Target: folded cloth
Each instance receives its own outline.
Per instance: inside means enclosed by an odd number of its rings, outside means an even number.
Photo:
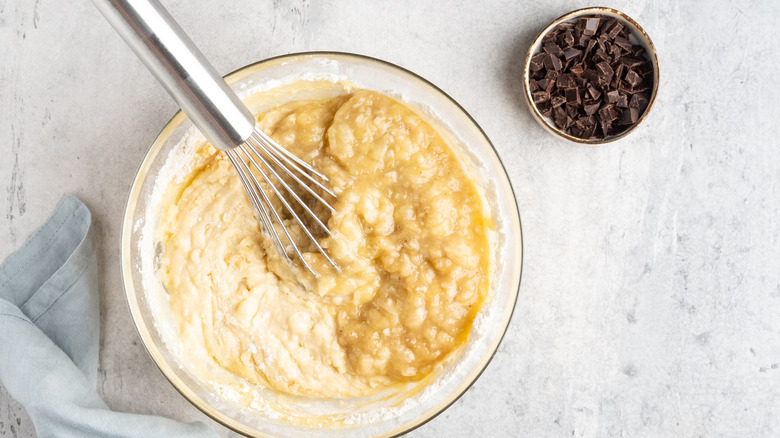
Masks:
[[[0,380],[10,395],[25,407],[33,422],[39,437],[217,437],[216,433],[200,422],[186,424],[160,417],[112,412],[97,394],[97,379],[99,336],[99,303],[97,287],[97,263],[89,209],[75,197],[69,197],[61,202],[52,216],[16,253],[12,254],[0,268]]]

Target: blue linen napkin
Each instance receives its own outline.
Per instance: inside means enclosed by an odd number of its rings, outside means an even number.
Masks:
[[[74,196],[61,202],[52,216],[18,251],[10,256],[0,268],[0,379],[10,395],[25,407],[33,422],[39,437],[217,437],[216,433],[200,422],[186,424],[160,417],[112,412],[96,392],[97,381],[99,334],[99,304],[97,286],[97,264],[90,212],[84,204]]]

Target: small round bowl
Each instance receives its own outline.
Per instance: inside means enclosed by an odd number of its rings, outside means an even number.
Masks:
[[[659,65],[656,50],[650,38],[641,26],[634,20],[622,12],[611,8],[603,7],[591,7],[572,11],[556,19],[546,26],[536,37],[530,47],[525,60],[523,79],[524,83],[523,87],[526,100],[536,121],[548,131],[564,139],[581,144],[598,145],[616,141],[626,136],[632,132],[643,122],[650,111],[655,101],[659,83]],[[554,29],[562,22],[575,21],[580,18],[593,15],[602,15],[616,18],[622,24],[630,30],[632,43],[643,46],[653,67],[654,73],[652,89],[647,107],[635,123],[622,132],[603,138],[594,138],[590,139],[580,138],[567,133],[557,127],[551,118],[543,116],[532,100],[530,85],[530,70],[531,58],[540,50],[543,37]]]
[[[274,88],[292,77],[340,77],[362,88],[371,89],[395,96],[440,123],[436,126],[455,140],[452,145],[463,161],[469,164],[475,177],[483,188],[494,225],[494,235],[491,243],[494,265],[490,295],[476,319],[467,342],[458,354],[432,375],[406,388],[399,394],[385,392],[377,396],[358,399],[309,399],[279,394],[261,387],[248,389],[261,394],[260,402],[284,403],[296,421],[282,420],[267,411],[250,408],[240,391],[224,391],[222,386],[191,372],[193,362],[186,359],[192,346],[182,346],[172,320],[165,290],[155,272],[154,261],[160,250],[152,237],[159,221],[161,205],[155,198],[159,181],[166,183],[171,175],[166,163],[174,152],[183,150],[181,140],[199,137],[190,122],[180,111],[169,121],[150,148],[139,169],[129,195],[122,230],[122,274],[126,296],[134,322],[144,346],[167,379],[192,404],[215,420],[239,433],[253,437],[282,436],[331,437],[397,436],[427,422],[456,401],[479,377],[495,353],[508,326],[518,295],[522,266],[522,236],[516,200],[506,172],[492,144],[478,125],[454,100],[426,80],[400,67],[375,59],[353,54],[316,52],[288,55],[259,62],[240,69],[226,76],[227,83],[244,99],[255,89]]]

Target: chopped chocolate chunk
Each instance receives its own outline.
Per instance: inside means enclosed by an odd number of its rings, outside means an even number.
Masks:
[[[626,82],[630,84],[632,88],[634,88],[641,83],[642,79],[637,73],[632,70],[629,70],[626,74],[625,78]]]
[[[575,64],[570,67],[570,72],[576,76],[576,77],[580,77],[584,73],[584,69],[582,63],[577,63],[579,64]]]
[[[621,58],[620,63],[626,66],[626,68],[630,69],[634,69],[636,68],[645,62],[644,60],[632,57],[627,57],[627,56]]]
[[[565,89],[566,104],[569,105],[575,106],[580,104],[580,98],[578,90],[575,88]]]
[[[552,70],[557,71],[561,70],[562,66],[561,60],[557,57],[551,54],[547,54],[547,55],[544,59],[544,65],[547,70]]]
[[[633,93],[637,93],[648,92],[650,91],[650,85],[647,80],[643,80],[640,84],[633,88]]]
[[[628,106],[628,98],[626,94],[622,92],[619,96],[618,100],[616,105],[621,108],[627,108]]]
[[[610,52],[612,56],[612,62],[614,63],[618,63],[621,57],[623,52],[620,48],[620,47],[616,45],[612,45],[610,49]]]
[[[590,95],[594,100],[598,100],[600,97],[602,93],[595,87],[591,84],[587,84],[587,90]]]
[[[570,47],[563,50],[563,53],[567,61],[580,55],[583,52],[579,49],[573,48],[574,47]]]
[[[556,108],[562,105],[566,102],[566,98],[562,96],[558,95],[554,96],[550,99],[550,102],[553,108]]]
[[[616,119],[617,119],[618,115],[613,105],[608,105],[598,110],[599,118],[603,121],[605,120],[611,122]]]
[[[546,91],[539,91],[532,94],[532,97],[535,103],[546,102],[544,101],[549,101],[550,97],[550,93]]]
[[[599,74],[604,81],[608,83],[612,78],[614,72],[609,63],[603,61],[596,64]]]
[[[607,45],[608,38],[606,34],[602,34],[598,36],[596,40],[598,45],[601,50],[605,52],[605,53],[609,51],[609,47]]]
[[[598,17],[588,18],[584,19],[584,25],[583,34],[590,36],[595,35],[598,29],[600,18]]]
[[[622,125],[628,125],[636,123],[639,117],[639,110],[636,108],[628,108],[622,112],[619,122]]]
[[[626,51],[631,51],[633,46],[631,42],[626,38],[624,38],[619,36],[614,39],[614,44],[615,44],[619,46]]]
[[[635,70],[641,75],[641,76],[646,77],[653,73],[653,69],[652,65],[649,61],[645,61],[637,65]]]
[[[552,114],[552,107],[549,102],[542,102],[537,104],[537,107],[542,115],[545,117],[550,117]]]
[[[544,66],[544,61],[545,55],[542,53],[540,53],[535,55],[531,58],[529,67],[531,71],[535,72],[540,70],[545,67]]]
[[[592,83],[597,83],[599,79],[599,75],[597,71],[594,69],[586,69],[583,74],[583,77]]]
[[[564,34],[563,40],[565,45],[565,47],[570,47],[574,45],[575,40],[573,34],[570,30],[567,30]]]
[[[617,68],[615,70],[615,79],[619,80],[623,79],[623,75],[625,68],[626,67],[622,64],[618,64]]]
[[[629,108],[633,108],[637,109],[642,112],[646,109],[649,101],[645,95],[641,93],[633,95],[629,103]]]
[[[597,48],[595,53],[592,58],[594,62],[609,62],[611,61],[611,57],[603,50],[601,48]]]
[[[596,44],[596,40],[594,39],[590,39],[586,42],[586,46],[583,57],[587,58],[594,48],[595,48]]]
[[[617,102],[619,98],[619,93],[617,90],[613,90],[606,93],[606,99],[608,103],[612,104]]]
[[[550,82],[554,82],[549,79],[545,78],[544,79],[538,80],[537,83],[540,89],[546,91],[550,93],[554,87],[554,83]]]
[[[567,73],[568,74],[562,74],[558,76],[557,82],[557,86],[564,89],[571,88],[577,88],[578,85],[575,79],[572,75]]]
[[[555,113],[554,117],[554,121],[556,125],[559,129],[565,130],[568,126],[568,120],[571,120],[565,114],[561,115],[557,113]]]
[[[609,26],[608,24],[607,31],[608,37],[613,40],[615,39],[623,28],[623,25],[618,21],[617,20],[613,20]]]
[[[585,114],[590,115],[588,116],[595,114],[598,110],[600,105],[601,104],[597,101],[594,102],[589,104],[587,102],[584,106],[584,110]]]
[[[572,86],[569,83],[569,76],[567,75],[559,75],[557,79],[556,86],[559,88],[568,88]]]
[[[570,22],[563,22],[558,25],[558,29],[560,30],[571,31],[575,27],[574,23]]]
[[[605,121],[600,121],[600,126],[602,134],[601,135],[605,137],[608,136],[612,129],[612,125],[611,122]]]
[[[556,43],[551,41],[552,42],[549,42],[545,43],[543,47],[544,51],[556,57],[560,57],[564,55],[563,51]]]

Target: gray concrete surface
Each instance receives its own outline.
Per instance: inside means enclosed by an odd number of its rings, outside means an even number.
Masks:
[[[483,127],[504,159],[517,192],[525,236],[525,266],[520,298],[510,330],[488,370],[458,403],[412,436],[647,437],[780,436],[780,155],[777,126],[780,115],[778,2],[738,0],[691,1],[649,0],[604,2],[631,15],[644,26],[658,47],[662,80],[658,101],[647,122],[625,140],[598,148],[571,145],[554,138],[534,123],[521,95],[520,63],[533,36],[553,17],[586,5],[575,1],[272,1],[162,0],[222,73],[269,56],[304,50],[338,50],[366,54],[397,63],[430,79],[460,102]],[[231,434],[199,413],[166,382],[140,344],[123,297],[119,261],[121,214],[132,177],[149,144],[175,110],[175,105],[87,1],[0,0],[0,259],[8,255],[47,217],[63,194],[75,193],[92,208],[99,239],[102,328],[99,390],[112,409],[207,422],[226,436]],[[35,437],[34,428],[21,407],[0,388],[0,437]]]

